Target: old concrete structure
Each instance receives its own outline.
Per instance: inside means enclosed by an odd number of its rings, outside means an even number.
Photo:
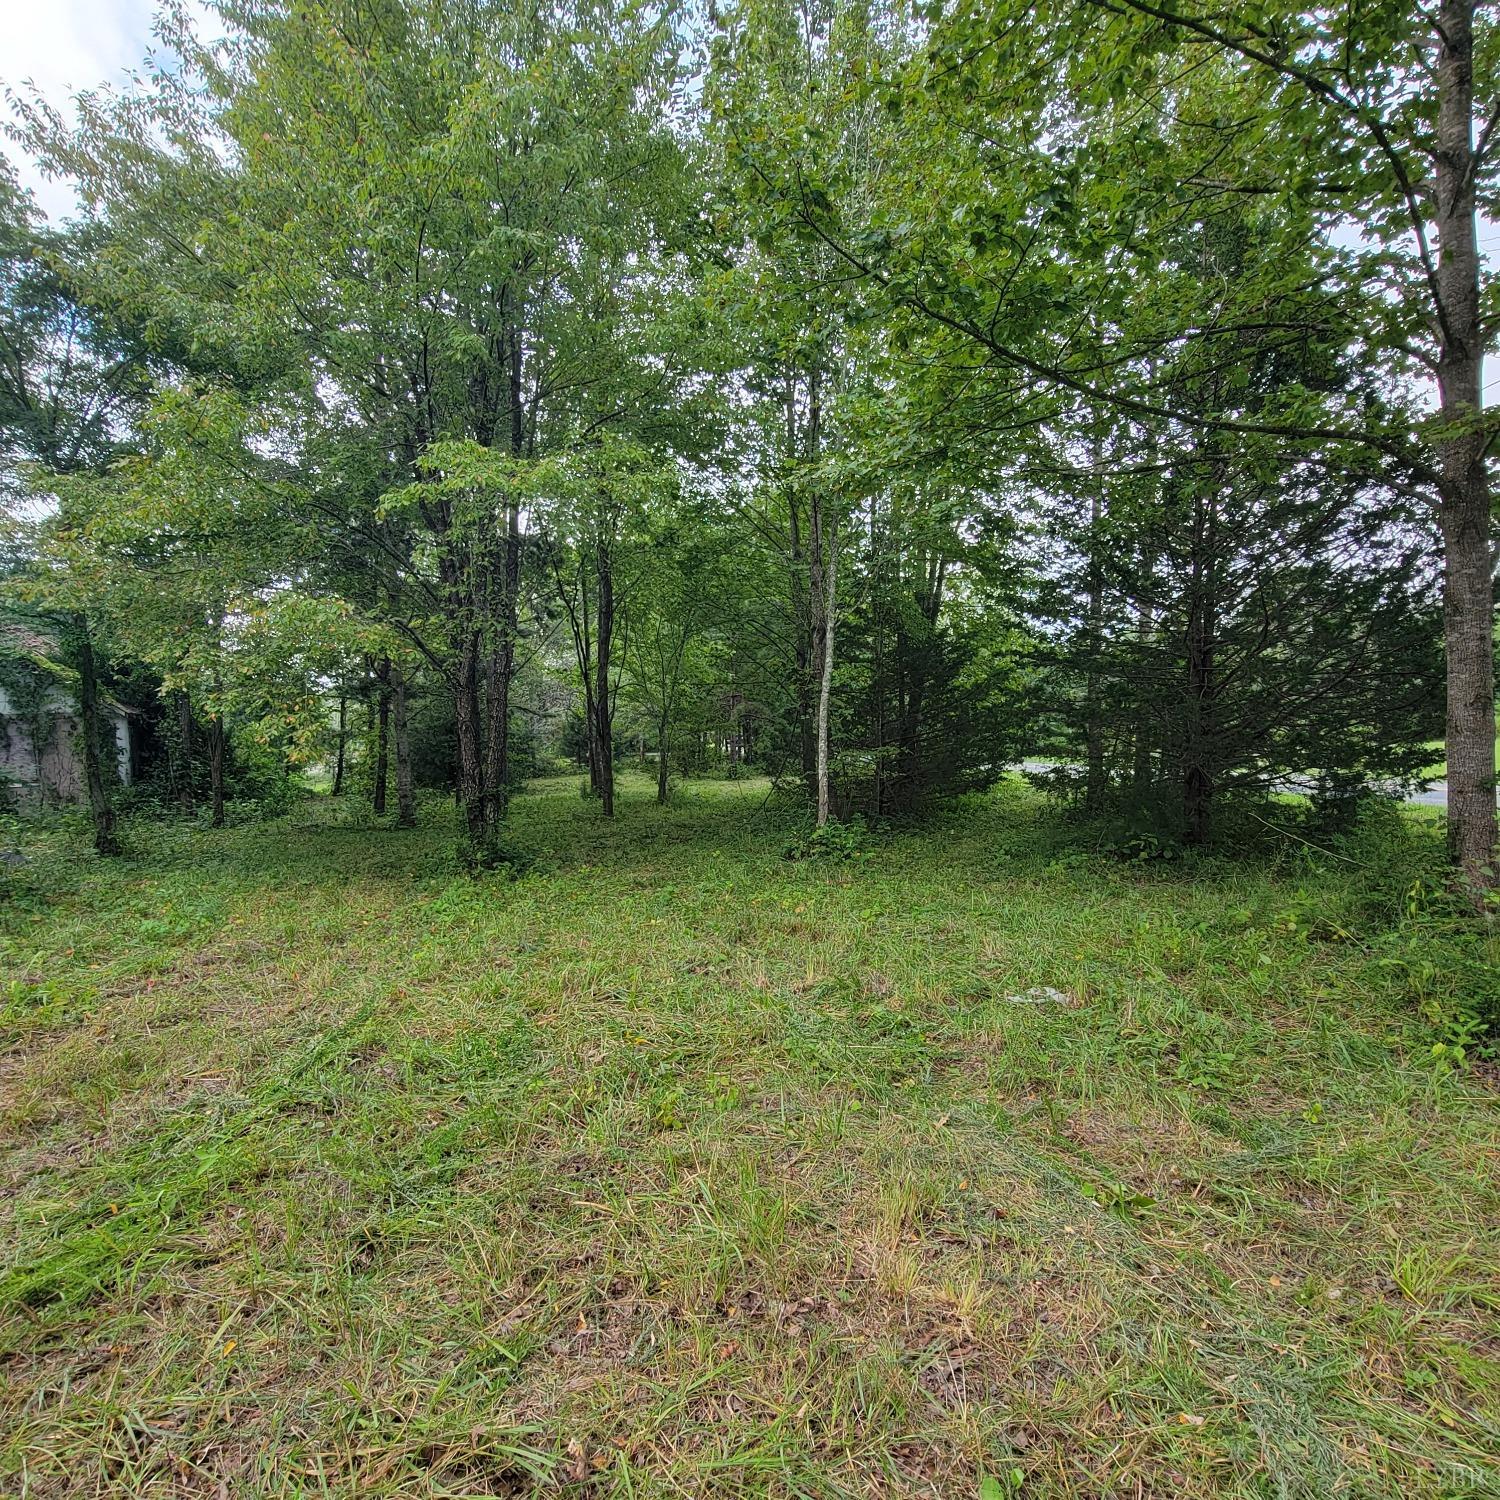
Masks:
[[[0,794],[23,809],[77,802],[86,794],[76,699],[53,663],[57,646],[30,627],[11,621],[0,621],[0,653],[5,672],[0,684]],[[114,735],[113,771],[123,784],[131,779],[131,736],[129,715],[119,705],[105,699],[100,708]]]

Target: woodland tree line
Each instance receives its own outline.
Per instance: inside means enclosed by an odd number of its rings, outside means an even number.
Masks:
[[[85,95],[74,119],[24,91],[12,97],[17,144],[80,186],[80,218],[49,227],[8,172],[0,191],[0,427],[8,511],[5,608],[51,624],[82,704],[96,845],[114,849],[113,792],[96,722],[100,693],[131,699],[151,725],[164,801],[212,806],[314,763],[412,823],[418,785],[452,788],[470,861],[505,859],[506,802],[519,781],[561,753],[577,759],[608,816],[621,757],[653,758],[660,786],[719,757],[803,788],[819,819],[901,815],[992,781],[1024,754],[1055,758],[1057,794],[1166,841],[1212,841],[1224,806],[1297,784],[1339,807],[1363,787],[1408,782],[1447,745],[1451,858],[1474,888],[1495,886],[1494,538],[1481,367],[1498,311],[1477,232],[1495,206],[1495,8],[1468,0],[1335,6],[1135,0],[617,4],[570,0],[220,0],[221,36],[164,12],[161,59],[134,88]]]

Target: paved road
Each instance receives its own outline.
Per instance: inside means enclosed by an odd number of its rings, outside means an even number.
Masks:
[[[1447,784],[1441,780],[1433,783],[1426,789],[1413,794],[1406,799],[1409,804],[1447,808]],[[1028,771],[1043,771],[1054,768],[1055,763],[1028,760],[1021,762],[1017,769]],[[1287,790],[1310,792],[1312,783],[1289,781]]]
[[[1437,781],[1424,790],[1416,792],[1406,799],[1409,803],[1447,808],[1447,786],[1445,781]]]

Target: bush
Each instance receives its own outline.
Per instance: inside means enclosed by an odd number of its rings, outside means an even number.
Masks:
[[[1446,880],[1422,876],[1407,887],[1403,918],[1372,945],[1375,959],[1405,1002],[1415,1007],[1440,1033],[1434,1054],[1460,1063],[1469,1052],[1490,1058],[1500,1054],[1500,942],[1493,920],[1476,919],[1468,900]]]
[[[1326,848],[1299,844],[1296,861],[1314,877],[1274,917],[1278,929],[1313,940],[1358,944],[1370,958],[1361,980],[1372,991],[1385,994],[1396,1007],[1415,1011],[1435,1030],[1434,1056],[1456,1063],[1468,1055],[1495,1056],[1500,1049],[1500,928],[1494,919],[1477,918],[1467,895],[1455,887],[1437,832],[1420,824],[1388,797],[1359,797],[1348,831],[1326,838]],[[1316,830],[1320,813],[1314,808],[1303,817],[1303,826]]]
[[[784,848],[783,857],[788,860],[824,859],[839,860],[853,860],[865,858],[869,855],[870,833],[863,817],[857,814],[846,822],[831,821],[822,827],[800,832]]]
[[[499,873],[518,880],[532,869],[535,862],[533,856],[515,846],[498,833],[486,838],[476,839],[465,831],[460,834],[457,846],[457,856],[460,867],[470,874]]]

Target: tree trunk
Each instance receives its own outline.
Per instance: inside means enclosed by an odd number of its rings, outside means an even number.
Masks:
[[[827,754],[824,688],[832,668],[829,658],[830,628],[828,572],[824,559],[825,543],[832,541],[831,532],[825,537],[822,494],[815,475],[809,489],[808,584],[812,679],[818,686],[812,731],[812,781],[818,809],[818,827],[825,825],[827,817]],[[808,373],[808,416],[802,455],[809,462],[815,461],[819,451],[821,419],[819,371],[815,368]]]
[[[222,714],[215,711],[210,718],[208,740],[211,788],[211,825],[216,828],[222,828],[225,824],[225,730]]]
[[[372,793],[372,809],[378,817],[386,812],[389,771],[389,743],[391,696],[389,684],[391,666],[387,658],[377,668],[375,676],[378,685],[375,772]]]
[[[1106,776],[1101,667],[1104,609],[1103,572],[1100,554],[1101,540],[1099,533],[1103,512],[1103,444],[1095,439],[1092,456],[1094,472],[1090,498],[1090,523],[1087,558],[1088,606],[1088,665],[1085,684],[1085,718],[1086,762],[1085,807],[1092,814],[1102,810],[1106,788]]]
[[[595,692],[595,647],[593,607],[590,602],[588,572],[580,550],[578,569],[578,608],[576,614],[569,609],[574,644],[575,660],[584,696],[584,744],[589,777],[590,795],[601,796],[601,776],[597,727],[598,719]]]
[[[664,805],[668,802],[669,786],[668,742],[668,719],[664,713],[659,721],[658,744],[657,792],[657,800],[660,805]]]
[[[1191,846],[1207,843],[1214,786],[1213,763],[1213,715],[1216,686],[1214,670],[1217,625],[1215,599],[1216,496],[1206,496],[1201,485],[1195,487],[1191,566],[1186,637],[1186,662],[1187,666],[1183,768],[1183,808],[1185,839]]]
[[[884,627],[882,605],[882,575],[876,534],[875,501],[872,496],[869,535],[871,554],[871,651],[872,655],[871,690],[874,723],[873,728],[874,750],[871,804],[875,819],[883,818],[887,809],[885,754],[885,700]]]
[[[803,564],[804,560],[798,492],[794,481],[787,484],[790,595],[794,644],[798,742],[801,773],[806,784],[811,785],[815,776],[815,738],[813,722],[812,667],[810,641],[813,634],[813,605],[804,603]],[[789,473],[798,460],[795,370],[789,365],[786,370],[784,391],[786,463]]]
[[[408,691],[406,675],[400,664],[391,666],[391,691],[394,716],[394,733],[396,757],[396,779],[398,810],[398,827],[413,828],[416,822],[410,744],[408,712]]]
[[[517,510],[513,503],[508,506],[496,626],[499,636],[488,658],[486,679],[487,701],[485,780],[485,826],[492,832],[498,830],[508,808],[509,772],[508,746],[511,686],[513,682],[518,621],[519,536]]]
[[[1152,767],[1152,747],[1148,732],[1143,726],[1137,726],[1132,743],[1132,789],[1137,799],[1143,797],[1151,785]]]
[[[1132,737],[1133,760],[1132,767],[1132,787],[1137,798],[1143,797],[1151,783],[1153,751],[1155,747],[1151,725],[1143,719],[1133,726]],[[1141,590],[1136,603],[1135,637],[1138,650],[1143,660],[1154,626],[1153,612],[1149,595],[1155,564],[1154,559],[1148,559],[1140,572]]]
[[[1441,0],[1438,21],[1438,107],[1436,195],[1440,350],[1437,378],[1444,437],[1437,442],[1441,464],[1440,517],[1445,552],[1444,607],[1447,662],[1447,724],[1448,837],[1450,857],[1477,897],[1500,884],[1496,867],[1494,605],[1492,531],[1482,415],[1482,336],[1473,131],[1474,0]]]
[[[342,794],[344,785],[347,737],[347,692],[341,688],[339,700],[336,758],[331,795],[336,797]]]
[[[821,678],[818,705],[817,728],[817,826],[821,828],[827,824],[830,808],[829,781],[829,713],[834,654],[834,630],[836,595],[837,557],[835,528],[831,519],[827,529],[828,539],[827,588],[822,614]]]
[[[519,623],[520,537],[519,500],[513,495],[507,497],[498,615],[498,638],[489,659],[487,746],[485,768],[484,823],[489,837],[496,836],[508,808],[510,692],[514,676]],[[525,453],[524,352],[520,326],[509,327],[507,359],[509,440],[511,455],[519,460]]]
[[[614,791],[612,709],[609,675],[615,610],[611,556],[608,547],[601,542],[596,549],[598,585],[595,682],[594,692],[596,757],[598,773],[598,788],[606,818],[614,815]]]
[[[916,801],[918,785],[922,770],[921,757],[922,719],[927,671],[925,658],[909,663],[907,688],[900,710],[899,731],[901,748],[900,775],[895,803],[902,810],[910,811]],[[910,647],[910,636],[905,636],[903,643]]]
[[[472,628],[464,632],[460,648],[455,689],[455,726],[458,755],[458,794],[466,837],[475,845],[482,845],[485,834],[484,770],[481,755],[478,690],[478,635]]]
[[[112,856],[121,853],[116,828],[115,816],[109,789],[105,784],[101,752],[102,722],[99,706],[95,658],[87,621],[81,613],[74,616],[79,677],[80,732],[83,742],[84,773],[94,833],[94,846],[99,855]]]
[[[192,780],[193,762],[193,716],[190,696],[184,688],[174,693],[177,720],[174,776],[179,807],[184,814],[191,815],[194,810],[194,796]]]

